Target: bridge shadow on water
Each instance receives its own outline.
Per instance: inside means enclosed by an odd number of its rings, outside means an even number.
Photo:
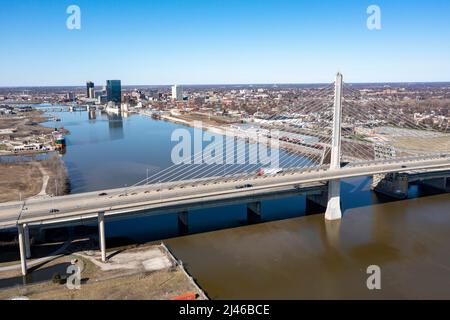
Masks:
[[[225,229],[237,228],[251,224],[247,219],[247,209],[246,204],[190,211],[188,219],[189,223],[189,230],[179,230],[177,213],[157,216],[141,216],[113,221],[107,221],[106,228],[108,247],[125,245],[134,243],[141,244],[156,241],[160,241],[185,235],[209,232]],[[343,181],[341,195],[343,212],[352,209],[391,202],[403,201],[375,193],[371,189],[372,177],[363,177],[350,179]],[[263,201],[262,208],[261,223],[283,220],[324,213],[325,208],[308,206],[305,195],[275,200]],[[414,198],[438,194],[441,192],[416,186],[410,186],[409,198]]]

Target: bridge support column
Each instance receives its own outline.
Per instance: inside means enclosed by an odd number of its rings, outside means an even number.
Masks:
[[[179,232],[182,234],[186,234],[189,232],[188,215],[188,211],[184,211],[179,213],[178,214],[178,224]]]
[[[261,202],[259,201],[255,202],[249,203],[247,205],[247,218],[248,222],[252,223],[256,223],[261,222]]]
[[[342,107],[343,85],[343,78],[342,74],[338,73],[335,82],[335,96],[333,118],[333,128],[330,161],[330,170],[340,170],[341,166],[341,142],[342,120]],[[337,220],[342,218],[340,195],[340,180],[331,180],[328,185],[328,201],[325,216],[325,220]]]
[[[337,220],[341,219],[342,217],[341,205],[340,192],[340,180],[333,180],[329,182],[328,199],[327,207],[325,215],[325,219],[330,221]]]
[[[103,262],[107,262],[106,255],[106,251],[105,232],[105,223],[104,212],[98,213],[99,236],[99,243],[101,254],[102,263]]]
[[[31,258],[30,238],[29,232],[29,228],[27,224],[25,224],[23,225],[24,231],[24,239],[25,247],[26,257],[27,259]]]
[[[374,191],[396,199],[406,199],[408,196],[409,183],[408,179],[408,175],[403,173],[390,173],[386,174],[382,174],[373,176],[372,189]]]
[[[27,275],[27,263],[26,259],[25,238],[24,226],[20,224],[18,226],[18,238],[20,254],[21,263],[21,267],[22,275],[25,276]]]

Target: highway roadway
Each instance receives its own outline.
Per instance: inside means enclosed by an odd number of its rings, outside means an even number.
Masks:
[[[337,170],[332,170],[321,167],[299,172],[297,171],[285,172],[272,176],[242,176],[193,181],[175,182],[107,190],[43,199],[31,199],[24,202],[11,202],[0,205],[0,228],[9,228],[21,224],[46,224],[85,220],[96,218],[99,212],[104,212],[106,217],[147,211],[158,213],[171,212],[175,213],[181,210],[186,210],[236,202],[246,203],[279,193],[298,194],[305,193],[301,190],[316,189],[328,181],[355,177],[394,172],[406,172],[416,170],[441,170],[450,166],[450,156],[437,156],[433,158],[415,158],[400,160],[374,162],[344,167]]]

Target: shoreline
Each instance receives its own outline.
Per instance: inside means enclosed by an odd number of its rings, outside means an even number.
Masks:
[[[29,299],[60,300],[109,299],[140,299],[163,300],[177,300],[187,296],[197,300],[209,300],[204,292],[186,272],[181,261],[173,256],[164,243],[157,244],[153,242],[140,245],[131,245],[112,248],[108,250],[109,259],[108,263],[101,262],[100,256],[96,249],[97,245],[89,234],[83,237],[78,237],[66,242],[57,250],[58,254],[47,262],[37,263],[37,269],[31,274],[46,273],[46,278],[23,285],[23,280],[20,274],[20,264],[17,270],[13,267],[4,267],[10,271],[1,272],[0,283],[3,287],[0,290],[0,299],[9,299],[15,296],[23,296]],[[69,290],[66,286],[66,279],[68,275],[66,269],[74,260],[81,270],[81,290]],[[135,288],[137,283],[139,288]]]
[[[31,150],[18,152],[4,151],[0,152],[0,168],[4,169],[4,176],[0,184],[1,202],[20,201],[37,197],[47,197],[53,195],[67,195],[70,191],[70,182],[68,177],[66,165],[56,150]],[[28,141],[37,137],[43,141],[42,144],[48,144],[50,140],[50,135],[53,129],[42,124],[50,121],[51,117],[42,110],[33,110],[33,111],[20,117],[8,118],[0,118],[1,127],[15,126],[12,137],[18,136],[24,141]],[[59,129],[66,134],[71,134],[67,129]]]
[[[202,123],[201,129],[205,132],[207,131],[225,137],[231,137],[243,140],[247,143],[263,143],[270,148],[271,143],[271,139],[266,138],[262,141],[258,138],[260,134],[254,133],[247,133],[235,128],[215,125],[201,120],[187,120],[173,116],[161,115],[161,119],[154,119],[160,121],[166,121],[171,123],[184,125],[193,128],[200,128],[195,126],[194,122],[198,121]],[[277,144],[279,149],[297,156],[301,156],[313,160],[322,155],[322,151],[315,149],[297,145],[289,142],[278,140]],[[146,111],[142,111],[137,114],[146,117],[151,117],[151,114]]]

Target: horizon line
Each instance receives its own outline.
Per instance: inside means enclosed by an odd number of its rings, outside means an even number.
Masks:
[[[217,83],[187,84],[177,84],[178,85],[186,87],[193,86],[257,86],[280,85],[284,86],[289,85],[326,85],[334,83],[332,82],[300,82],[296,83],[292,82],[282,82],[278,83],[274,82],[275,83]],[[367,85],[384,84],[440,84],[438,83],[446,84],[450,84],[450,79],[445,81],[396,81],[374,82],[346,82],[346,84],[350,85],[369,84]],[[85,87],[86,83],[82,85],[24,85],[6,86],[0,85],[0,89],[17,88],[49,88],[72,87]],[[152,87],[150,86],[159,87],[170,87],[176,84],[121,84],[123,88],[124,87],[134,87],[145,86]],[[99,84],[94,86],[100,86]]]

